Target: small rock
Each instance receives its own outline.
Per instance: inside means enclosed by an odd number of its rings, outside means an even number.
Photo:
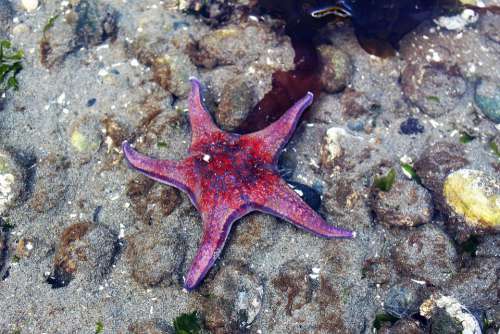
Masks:
[[[343,115],[348,118],[358,118],[365,115],[369,114],[370,112],[378,107],[379,105],[368,99],[368,97],[364,93],[356,91],[352,89],[346,89],[343,93],[341,99],[341,110]]]
[[[483,79],[476,87],[475,94],[475,101],[477,105],[484,114],[490,119],[498,125],[500,122],[500,85],[491,80],[487,80]]]
[[[107,227],[103,225],[97,225],[87,222],[73,224],[64,230],[60,239],[54,259],[54,268],[53,272],[46,281],[54,288],[65,287],[74,279],[81,284],[85,284],[89,283],[94,285],[102,280],[109,272],[114,261],[118,249],[117,238],[116,234]]]
[[[7,209],[13,205],[15,201],[19,196],[23,187],[23,174],[19,165],[15,161],[12,155],[8,152],[0,149],[0,215],[4,213]]]
[[[226,83],[223,88],[220,102],[217,110],[215,114],[216,122],[228,131],[233,131],[246,119],[249,113],[256,102],[256,98],[254,90],[250,83],[239,77],[236,77]]]
[[[452,66],[448,64],[438,63],[426,64],[422,65],[408,65],[403,72],[402,77],[402,86],[404,94],[410,101],[421,109],[426,114],[432,117],[438,117],[444,115],[453,110],[465,93],[467,87],[465,79],[462,76],[457,66]]]
[[[433,193],[435,202],[440,209],[445,209],[446,205],[442,192],[445,179],[450,173],[459,169],[465,166],[469,163],[465,157],[465,153],[462,147],[456,144],[445,142],[438,142],[425,151],[414,165],[415,171],[420,178],[424,186]]]
[[[403,134],[408,135],[412,135],[416,134],[423,133],[425,129],[423,125],[421,124],[417,118],[410,117],[410,118],[401,123],[400,128],[400,132]]]
[[[263,284],[258,277],[245,266],[238,262],[232,262],[222,267],[216,274],[213,280],[202,289],[212,297],[204,301],[204,309],[209,309],[213,311],[206,314],[205,324],[209,330],[215,333],[235,333],[246,330],[250,327],[260,313],[263,300]]]
[[[477,22],[479,15],[474,12],[473,10],[469,9],[464,9],[461,14],[452,16],[442,16],[434,20],[437,25],[444,28],[448,30],[458,30],[458,31],[462,30],[467,26]]]
[[[430,333],[433,334],[449,334],[464,333],[464,329],[459,320],[450,316],[444,309],[438,308],[433,316],[431,320]]]
[[[411,227],[427,223],[431,220],[433,212],[432,199],[430,192],[418,185],[415,181],[403,179],[397,179],[389,192],[381,191],[377,188],[372,188],[372,207],[377,217],[378,221],[388,226]]]
[[[410,319],[401,319],[396,322],[392,325],[384,326],[377,331],[378,334],[424,334],[425,332],[422,325],[417,321]]]
[[[455,213],[462,217],[470,227],[482,229],[489,228],[500,229],[500,182],[498,178],[487,174],[481,171],[468,169],[461,169],[454,172],[447,177],[444,184],[443,191],[446,201]]]
[[[197,75],[197,70],[188,57],[184,54],[179,52],[178,53],[168,52],[170,53],[156,57],[153,61],[152,67],[153,75],[153,80],[160,86],[174,95],[182,98],[187,97],[190,91],[190,86],[189,77]]]
[[[77,154],[81,162],[88,162],[101,146],[102,138],[100,124],[97,120],[88,117],[84,117],[74,122],[69,131],[70,141],[72,148]]]
[[[324,90],[329,93],[336,93],[344,89],[349,83],[351,79],[353,67],[350,57],[346,53],[339,49],[330,45],[321,45],[318,49],[321,59],[322,65],[323,65],[320,79]]]
[[[179,235],[170,229],[165,231],[159,230],[160,227],[147,228],[142,231],[135,234],[127,239],[128,243],[126,255],[131,267],[133,280],[146,287],[152,287],[160,285],[168,286],[174,282],[180,280],[178,276],[180,267],[185,255],[185,251],[179,242]]]
[[[37,9],[39,5],[39,1],[37,0],[23,0],[21,1],[22,5],[26,11],[31,12]]]
[[[419,312],[419,307],[423,300],[422,296],[421,287],[415,283],[413,284],[399,284],[391,287],[384,301],[384,308],[387,313],[397,318],[405,318],[417,313]]]
[[[434,285],[440,286],[447,282],[457,271],[457,253],[452,242],[445,233],[433,225],[427,224],[412,231],[395,246],[392,250],[392,255],[396,264],[396,268],[408,277],[419,280],[424,280]]]

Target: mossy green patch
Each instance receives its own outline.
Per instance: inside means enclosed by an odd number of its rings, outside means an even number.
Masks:
[[[12,89],[16,90],[19,88],[19,84],[17,80],[17,75],[23,68],[22,64],[22,60],[24,57],[24,52],[21,50],[14,50],[10,41],[6,40],[0,40],[0,93],[7,90]]]
[[[197,334],[201,332],[201,322],[199,318],[198,314],[195,310],[194,312],[182,314],[176,318],[173,322],[174,327],[175,331],[175,334]]]
[[[390,191],[395,181],[396,175],[395,169],[391,169],[388,173],[387,175],[380,177],[376,177],[374,180],[374,186],[381,190],[385,192]]]

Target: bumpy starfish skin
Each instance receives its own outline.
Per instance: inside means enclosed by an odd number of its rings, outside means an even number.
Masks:
[[[191,290],[201,282],[221,252],[230,231],[233,222],[252,211],[261,211],[281,218],[299,227],[322,237],[332,238],[341,237],[353,237],[353,232],[340,229],[329,225],[294,192],[280,176],[277,171],[277,161],[282,149],[291,136],[303,111],[312,103],[313,95],[309,93],[288,110],[280,119],[260,131],[244,135],[229,133],[219,129],[203,106],[200,91],[200,82],[191,78],[192,88],[189,99],[189,117],[192,129],[192,139],[188,157],[181,161],[159,160],[150,158],[135,151],[127,142],[123,142],[123,152],[130,165],[136,170],[153,179],[175,187],[187,193],[192,202],[200,213],[203,221],[203,233],[200,245],[185,280],[185,288]]]

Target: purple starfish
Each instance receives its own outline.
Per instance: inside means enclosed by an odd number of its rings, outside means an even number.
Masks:
[[[128,162],[134,169],[155,180],[175,187],[187,193],[191,201],[200,213],[203,221],[203,233],[202,240],[185,280],[185,288],[191,290],[200,283],[219,256],[234,222],[251,211],[259,211],[279,217],[303,229],[325,238],[349,238],[354,236],[354,232],[343,230],[330,225],[297,195],[278,174],[277,163],[279,155],[293,133],[303,111],[312,103],[313,94],[309,93],[288,110],[280,119],[260,131],[244,135],[225,132],[217,127],[203,105],[200,90],[200,83],[197,79],[191,78],[192,89],[189,99],[189,116],[192,129],[192,139],[188,157],[180,161],[158,160],[147,157],[133,150],[128,142],[123,142],[123,151]]]

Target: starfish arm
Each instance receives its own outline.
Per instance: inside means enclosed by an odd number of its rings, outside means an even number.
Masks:
[[[200,143],[205,141],[210,138],[212,134],[220,131],[213,121],[211,116],[203,105],[202,98],[200,90],[201,84],[197,79],[192,77],[190,80],[192,86],[188,101],[189,109],[189,117],[192,133],[191,147],[196,147]]]
[[[302,229],[313,233],[321,237],[332,238],[350,238],[355,237],[355,232],[341,229],[328,224],[322,217],[306,204],[295,191],[290,188],[283,180],[280,179],[269,187],[268,195],[262,198],[254,199],[256,203],[255,208],[259,211],[273,215],[283,219]]]
[[[251,211],[250,206],[242,206],[237,209],[232,209],[227,207],[216,207],[207,215],[202,214],[203,220],[203,235],[198,249],[185,280],[184,286],[187,290],[191,290],[197,287],[204,278],[219,256],[224,246],[232,226],[234,222]]]
[[[126,159],[131,167],[146,176],[159,182],[173,186],[181,190],[191,193],[188,183],[189,180],[180,163],[176,161],[166,160],[156,160],[139,153],[133,149],[127,141],[124,141],[122,145],[123,152]]]
[[[313,94],[309,91],[303,98],[298,101],[277,120],[265,128],[259,131],[242,136],[243,141],[251,142],[251,143],[255,142],[254,146],[259,148],[259,154],[265,156],[269,162],[276,162],[281,151],[291,137],[304,110],[313,103]]]

